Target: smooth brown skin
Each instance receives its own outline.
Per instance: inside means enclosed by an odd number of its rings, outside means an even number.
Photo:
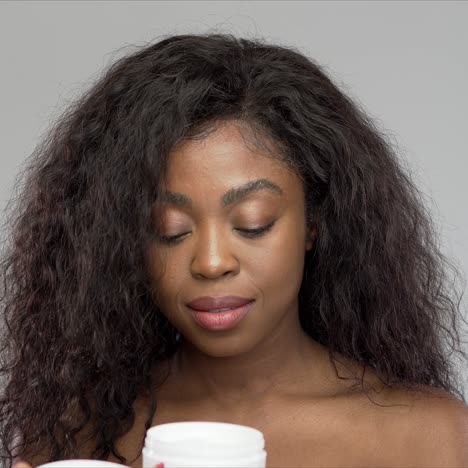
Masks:
[[[161,309],[185,338],[171,366],[171,376],[157,392],[158,408],[151,425],[188,420],[231,422],[255,427],[264,433],[267,453],[267,467],[398,466],[445,467],[468,466],[468,408],[447,394],[424,386],[413,392],[385,389],[371,368],[364,375],[365,386],[372,400],[380,405],[398,405],[386,407],[374,405],[353,381],[338,378],[328,356],[328,351],[303,332],[298,319],[298,293],[302,278],[305,252],[313,246],[316,231],[305,232],[304,199],[300,180],[294,173],[243,138],[246,134],[231,122],[202,141],[185,142],[171,153],[166,189],[189,196],[193,202],[193,209],[160,204],[155,207],[155,214],[163,217],[163,235],[169,236],[188,233],[179,244],[168,246],[156,242],[148,247],[147,260],[155,290],[160,292]],[[184,304],[202,295],[218,296],[232,294],[255,299],[251,312],[233,330],[213,332],[203,329],[194,322]],[[132,430],[117,442],[117,447],[135,468],[141,467],[140,447],[143,439],[149,399],[143,396],[135,404],[136,419]],[[265,177],[280,186],[284,194],[280,197],[263,189],[233,205],[222,209],[220,199],[228,189]],[[363,368],[339,355],[338,372],[341,377],[363,376]],[[274,221],[274,227],[262,236],[252,239],[244,237],[238,229],[253,229]],[[119,462],[112,455],[108,461]]]
[[[193,200],[193,210],[169,205],[155,206],[155,214],[163,217],[162,235],[171,236],[188,232],[180,244],[169,246],[156,242],[148,248],[148,266],[155,289],[160,293],[161,309],[185,338],[176,372],[191,398],[206,399],[227,412],[235,405],[238,410],[252,403],[274,395],[296,393],[302,386],[302,375],[315,373],[317,394],[322,393],[321,371],[310,364],[316,361],[317,348],[301,328],[298,317],[298,293],[302,279],[305,252],[312,247],[313,231],[306,240],[304,213],[304,198],[299,178],[271,158],[247,148],[237,127],[231,126],[210,136],[207,141],[187,142],[172,152],[165,190],[187,195]],[[250,312],[233,330],[210,332],[196,324],[185,304],[199,296],[222,296],[231,294],[255,300]],[[269,179],[284,191],[282,197],[264,189],[251,194],[236,204],[221,208],[221,196],[230,189],[261,178]],[[262,236],[254,239],[243,236],[239,229],[254,229],[268,224],[275,220],[273,228]]]

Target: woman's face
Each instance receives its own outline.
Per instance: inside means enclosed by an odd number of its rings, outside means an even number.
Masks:
[[[164,190],[171,193],[153,206],[154,228],[158,237],[181,236],[172,243],[157,239],[148,247],[147,258],[152,284],[161,310],[189,343],[204,353],[213,356],[231,356],[247,352],[263,342],[276,341],[297,325],[298,294],[302,279],[305,251],[312,247],[312,239],[306,239],[304,211],[304,197],[300,179],[283,164],[245,142],[238,127],[232,122],[200,141],[187,141],[171,152]],[[247,315],[232,328],[225,330],[206,329],[196,322],[188,303],[201,296],[222,296],[233,295],[254,300]],[[236,196],[232,191],[258,180],[260,189]],[[257,229],[265,226],[272,226],[257,237],[242,231]]]

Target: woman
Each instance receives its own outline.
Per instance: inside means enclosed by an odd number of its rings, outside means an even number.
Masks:
[[[253,426],[265,434],[268,466],[464,466],[467,462],[467,409],[448,356],[453,350],[463,355],[457,328],[461,315],[444,267],[451,267],[438,249],[433,224],[409,175],[403,170],[392,147],[362,110],[334,85],[321,67],[294,49],[220,34],[170,36],[120,60],[63,116],[35,153],[11,223],[13,240],[3,261],[5,323],[2,371],[7,379],[1,401],[3,459],[9,464],[21,460],[35,466],[48,461],[71,458],[97,458],[139,467],[145,430],[159,423],[187,420],[223,421]]]

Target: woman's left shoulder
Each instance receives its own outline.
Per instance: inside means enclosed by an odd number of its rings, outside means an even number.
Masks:
[[[415,391],[401,390],[397,392],[399,398],[408,402],[410,410],[403,420],[395,420],[392,434],[399,439],[407,463],[412,466],[439,467],[468,467],[468,407],[465,403],[446,391],[427,386],[421,386]]]

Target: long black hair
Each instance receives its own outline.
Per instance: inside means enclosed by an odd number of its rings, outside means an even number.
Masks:
[[[135,419],[132,407],[138,396],[155,388],[154,369],[178,350],[177,332],[158,308],[145,265],[144,248],[154,237],[151,207],[157,197],[166,172],[168,154],[178,141],[202,136],[222,122],[236,120],[277,143],[278,156],[296,170],[304,185],[307,224],[316,223],[317,236],[313,250],[306,252],[304,276],[299,295],[300,324],[310,337],[334,351],[377,370],[388,386],[432,385],[463,399],[450,356],[455,351],[466,357],[459,344],[460,297],[456,289],[457,268],[440,252],[436,230],[423,198],[394,146],[362,108],[335,85],[322,67],[294,48],[219,33],[168,36],[114,62],[98,80],[60,116],[36,148],[23,171],[24,177],[7,219],[8,232],[2,259],[2,327],[0,416],[2,457],[11,463],[14,455],[45,451],[49,460],[78,457],[76,437],[85,426],[92,425],[96,449],[91,456],[105,460],[111,453],[124,463],[129,463],[116,449],[115,441],[131,428]],[[158,405],[153,397],[147,428]]]

